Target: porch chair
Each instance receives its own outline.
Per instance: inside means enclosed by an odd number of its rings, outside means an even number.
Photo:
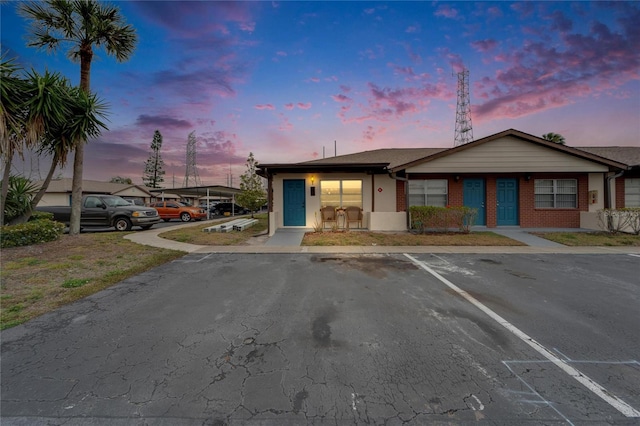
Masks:
[[[336,208],[332,206],[325,206],[320,209],[321,213],[322,228],[324,229],[325,227],[325,223],[329,223],[333,222],[337,228]]]
[[[347,228],[349,228],[349,223],[354,222],[358,223],[358,228],[362,228],[362,209],[359,207],[353,206],[349,206],[347,207],[346,208],[346,216]]]

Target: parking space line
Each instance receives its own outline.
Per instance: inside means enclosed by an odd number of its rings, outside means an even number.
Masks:
[[[629,256],[638,257],[640,257],[640,255],[636,254],[629,254]]]
[[[523,393],[524,394],[533,395],[540,399],[539,401],[533,400],[522,400],[522,402],[526,402],[532,404],[543,404],[547,406],[557,413],[561,417],[570,425],[574,425],[563,413],[558,410],[554,404],[546,399],[539,393],[525,380],[512,369],[509,361],[502,361],[503,365],[531,392]]]
[[[501,325],[559,368],[563,371],[602,399],[626,417],[640,417],[640,412],[584,374],[564,361],[560,359],[551,351],[531,337],[510,323],[505,319],[472,296],[442,276],[423,262],[404,252],[404,256],[411,260],[415,264],[433,276],[466,300],[475,306]]]
[[[178,263],[198,263],[211,257],[214,253],[209,253],[204,256],[194,260],[192,259],[186,259],[182,258],[174,260],[173,262]]]

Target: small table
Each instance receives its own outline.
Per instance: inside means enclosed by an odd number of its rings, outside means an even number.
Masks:
[[[347,224],[346,210],[343,208],[340,208],[336,209],[336,225],[338,228],[345,229]],[[342,222],[342,227],[340,224],[341,220]]]

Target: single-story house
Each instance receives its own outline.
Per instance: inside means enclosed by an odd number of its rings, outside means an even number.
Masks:
[[[597,211],[605,208],[640,207],[640,147],[599,147],[577,148],[555,143],[520,131],[511,129],[453,148],[397,148],[381,149],[297,163],[283,164],[258,164],[258,174],[268,180],[269,218],[269,233],[273,234],[278,228],[312,228],[321,222],[320,209],[325,206],[347,207],[356,206],[362,208],[362,227],[374,231],[400,231],[410,229],[409,207],[414,205],[467,206],[478,209],[476,224],[491,228],[499,226],[585,228],[597,229]]]
[[[151,202],[155,195],[151,193],[147,187],[139,185],[105,182],[89,180],[83,180],[82,189],[84,194],[97,194],[116,195],[131,200],[138,200],[145,204]],[[40,206],[71,206],[72,178],[52,179],[46,192],[38,204]],[[35,184],[39,186],[44,182],[40,181]]]

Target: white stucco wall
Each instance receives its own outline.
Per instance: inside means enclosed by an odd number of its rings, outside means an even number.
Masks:
[[[305,206],[306,212],[305,225],[291,228],[313,228],[321,223],[320,210],[321,206],[320,189],[320,181],[325,180],[362,180],[363,212],[363,228],[374,230],[386,230],[391,231],[406,230],[406,216],[404,212],[396,213],[396,182],[387,175],[370,175],[363,173],[326,173],[292,174],[278,174],[273,177],[272,185],[273,191],[273,209],[269,216],[270,228],[270,233],[273,234],[277,228],[283,227],[283,212],[284,202],[283,189],[284,181],[290,179],[305,179]],[[310,186],[315,186],[315,197],[310,194]]]
[[[600,173],[590,173],[588,177],[588,191],[596,191],[597,202],[592,204],[589,199],[588,212],[595,212],[604,208],[605,204],[604,179],[604,174]]]

